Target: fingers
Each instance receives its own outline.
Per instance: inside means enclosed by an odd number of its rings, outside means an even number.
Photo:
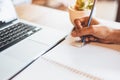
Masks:
[[[79,37],[88,35],[92,35],[93,31],[91,27],[87,28],[89,27],[85,27],[80,30],[78,31],[80,32],[73,30],[75,31],[72,31],[71,35],[74,37]]]
[[[77,24],[79,21],[84,28],[86,25],[87,25],[89,17],[87,16],[88,17],[84,17],[77,19],[76,20],[75,18],[74,23]],[[97,20],[94,18],[92,18],[91,23],[91,25],[95,25],[99,24],[98,20]],[[76,26],[77,26],[78,25],[76,25]]]
[[[81,28],[86,26],[88,21],[87,22],[88,18],[89,17],[83,17],[85,18],[75,19],[74,21],[75,25],[77,28]]]
[[[77,37],[88,36],[85,38],[86,42],[94,42],[98,41],[98,39],[94,37],[94,27],[97,27],[93,24],[96,24],[96,21],[93,19],[92,18],[91,25],[92,26],[88,27],[86,26],[88,22],[89,17],[82,17],[84,18],[76,19],[74,20],[75,26],[71,34],[73,37]],[[88,35],[93,35],[91,36]],[[95,28],[95,30],[96,30],[96,29]]]
[[[99,40],[99,39],[91,35],[87,35],[85,38],[85,42],[89,43],[90,42],[98,42]],[[77,34],[73,32],[72,35],[74,37],[78,37],[80,36],[76,36]],[[82,37],[83,36],[80,37],[81,39]]]
[[[87,25],[89,17],[82,17],[84,18],[80,18],[81,25],[84,27]]]
[[[98,42],[99,39],[98,39],[93,36],[86,36],[85,41],[85,42],[89,43],[90,42]]]

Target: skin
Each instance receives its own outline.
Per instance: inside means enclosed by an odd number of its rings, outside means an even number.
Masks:
[[[90,26],[91,27],[88,27],[86,26],[88,21],[88,17],[84,17],[79,19],[74,20],[74,24],[75,26],[72,32],[71,33],[72,36],[75,37],[80,37],[81,39],[82,36],[86,36],[86,42],[97,42],[109,44],[120,44],[120,29],[114,29],[107,26],[103,25],[96,19],[92,19]]]

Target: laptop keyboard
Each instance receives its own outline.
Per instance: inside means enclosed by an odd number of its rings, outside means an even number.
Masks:
[[[33,34],[41,29],[42,28],[38,28],[34,26],[33,26],[20,22],[18,23],[13,25],[6,28],[2,30],[0,30],[0,52],[11,46],[24,39]]]

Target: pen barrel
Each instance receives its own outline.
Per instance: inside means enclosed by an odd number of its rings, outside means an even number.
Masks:
[[[81,41],[81,42],[85,42],[86,36],[82,36]]]
[[[93,6],[88,20],[87,26],[90,27],[90,25],[92,18],[93,13],[96,1],[97,0],[94,0]],[[81,40],[85,45],[85,42],[86,36],[83,36]]]

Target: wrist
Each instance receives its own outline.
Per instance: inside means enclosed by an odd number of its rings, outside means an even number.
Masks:
[[[111,32],[111,36],[113,43],[118,44],[120,44],[120,29],[113,29],[112,34]]]

